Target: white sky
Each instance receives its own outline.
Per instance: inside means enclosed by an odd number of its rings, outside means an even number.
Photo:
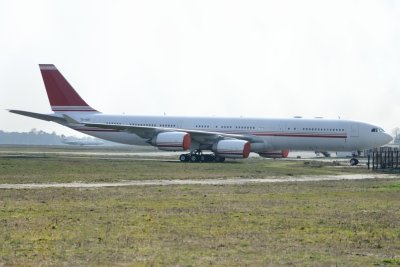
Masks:
[[[20,109],[44,113],[51,113],[38,65],[40,63],[54,63],[73,86],[90,105],[104,113],[146,115],[190,115],[201,116],[290,117],[294,116],[336,118],[356,120],[377,124],[389,131],[399,126],[400,106],[400,1],[337,1],[232,1],[148,1],[14,0],[0,0],[0,129],[7,131],[28,131],[33,128],[67,134],[78,134],[56,124],[7,113],[6,109]]]

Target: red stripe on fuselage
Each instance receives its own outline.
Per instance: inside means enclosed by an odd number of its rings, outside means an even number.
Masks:
[[[221,132],[219,133],[234,134],[242,134],[258,136],[262,136],[281,137],[293,137],[314,138],[339,138],[344,139],[348,137],[346,133],[337,134],[333,133],[295,133],[275,132],[247,132],[243,131],[239,132],[231,132],[219,131],[215,133]]]
[[[343,135],[327,134],[314,134],[296,133],[253,133],[249,133],[249,134],[257,136],[264,136],[283,137],[295,137],[314,138],[347,138],[347,135]]]

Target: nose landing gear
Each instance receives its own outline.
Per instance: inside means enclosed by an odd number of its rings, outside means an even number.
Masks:
[[[354,166],[358,165],[359,161],[358,159],[354,158],[353,157],[350,161],[350,165],[353,166]]]

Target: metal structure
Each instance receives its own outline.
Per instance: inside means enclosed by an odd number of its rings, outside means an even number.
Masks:
[[[367,162],[368,169],[376,170],[381,169],[393,169],[398,170],[400,169],[400,165],[399,148],[395,147],[380,147],[382,148],[377,148],[369,151],[368,156],[368,164]]]

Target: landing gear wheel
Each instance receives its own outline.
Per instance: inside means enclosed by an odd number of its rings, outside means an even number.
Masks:
[[[208,162],[215,162],[215,156],[213,155],[208,155]]]
[[[179,156],[179,160],[182,162],[187,162],[191,159],[190,158],[188,154],[182,154]]]
[[[193,162],[199,162],[200,161],[200,157],[198,155],[194,154],[193,154],[191,155],[190,156],[190,161]]]
[[[359,160],[355,158],[352,158],[350,161],[350,165],[353,166],[357,165],[359,162]]]
[[[182,162],[219,162],[221,163],[225,161],[225,157],[220,156],[213,154],[203,154],[201,150],[197,150],[193,151],[190,151],[192,152],[186,154],[182,154],[179,156],[179,160]]]
[[[217,156],[215,156],[215,160],[216,162],[220,162],[221,163],[225,161],[225,157]]]
[[[200,156],[200,162],[214,162],[215,160],[215,156],[211,154],[203,154],[201,155]]]

